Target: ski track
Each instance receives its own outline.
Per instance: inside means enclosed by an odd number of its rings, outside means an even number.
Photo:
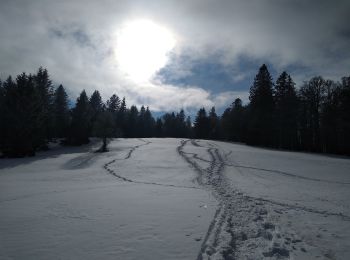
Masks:
[[[245,195],[231,187],[222,172],[226,166],[231,167],[235,167],[239,172],[239,168],[244,168],[251,169],[279,174],[294,178],[298,178],[312,181],[341,184],[350,184],[341,182],[329,181],[305,177],[285,172],[236,164],[230,164],[225,161],[232,151],[227,153],[222,156],[219,149],[208,142],[208,147],[200,145],[196,140],[182,140],[177,149],[180,156],[198,173],[197,180],[199,184],[213,191],[214,195],[220,203],[210,224],[197,256],[197,260],[208,259],[235,259],[240,256],[240,244],[244,244],[253,222],[257,231],[256,236],[261,242],[264,256],[289,257],[289,252],[295,248],[289,250],[283,247],[270,247],[270,240],[277,235],[277,231],[269,232],[269,227],[276,227],[268,222],[265,206],[274,205],[286,210],[299,210],[311,213],[327,216],[341,217],[344,221],[350,221],[350,216],[339,213],[319,210],[303,206],[296,205],[260,198]],[[184,148],[190,142],[193,146],[205,148],[211,160],[200,158],[198,154],[194,153],[185,152]],[[196,160],[207,162],[210,165],[205,169],[200,167]]]
[[[145,143],[138,145],[137,145],[131,148],[123,159],[114,159],[105,164],[104,165],[103,167],[107,172],[121,180],[126,182],[138,184],[152,185],[168,187],[180,188],[191,189],[201,189],[200,187],[192,186],[185,186],[169,184],[165,184],[153,182],[149,182],[133,180],[120,175],[110,168],[108,166],[112,164],[119,160],[126,160],[130,159],[134,151],[139,148],[146,145],[151,144],[151,142],[150,141],[146,141],[142,139],[138,139],[143,142]]]

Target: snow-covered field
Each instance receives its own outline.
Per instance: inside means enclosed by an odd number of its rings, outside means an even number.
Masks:
[[[102,154],[91,152],[100,145],[95,142],[88,146],[76,148],[55,147],[51,151],[40,153],[34,158],[0,159],[0,259],[263,259],[350,259],[350,160],[327,156],[269,150],[229,143],[201,140],[161,139],[117,139],[110,142],[110,152]]]

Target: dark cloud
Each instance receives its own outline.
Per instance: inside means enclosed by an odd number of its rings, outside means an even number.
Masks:
[[[331,1],[327,0],[218,0],[198,0],[176,1],[153,0],[115,1],[111,0],[93,1],[2,0],[0,11],[0,77],[4,78],[9,74],[17,74],[23,71],[31,72],[40,66],[47,67],[56,81],[65,84],[75,96],[83,87],[89,91],[97,88],[106,96],[114,92],[127,97],[131,103],[145,103],[158,110],[168,108],[208,106],[213,105],[224,106],[231,102],[235,95],[247,96],[249,86],[248,82],[252,79],[261,63],[269,63],[274,75],[286,69],[291,73],[296,81],[300,82],[314,75],[323,75],[328,78],[336,79],[349,74],[350,60],[350,32],[348,23],[350,7],[350,0]],[[134,84],[125,79],[115,62],[114,50],[116,33],[120,25],[126,21],[140,18],[152,20],[165,26],[175,34],[178,40],[168,65],[162,70],[154,81],[143,85]]]

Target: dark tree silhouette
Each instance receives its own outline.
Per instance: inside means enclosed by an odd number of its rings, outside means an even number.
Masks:
[[[2,151],[4,156],[13,157],[34,156],[36,149],[45,142],[45,138],[39,130],[41,126],[40,122],[42,119],[40,111],[41,107],[40,98],[35,85],[33,76],[23,73],[17,77],[15,83],[10,76],[3,84],[3,97],[4,101],[3,106],[3,114],[1,125],[3,125]]]
[[[298,100],[295,88],[295,84],[289,74],[284,71],[279,77],[276,82],[275,87],[275,96],[274,94],[275,102],[275,122],[277,133],[277,138],[276,143],[277,147],[287,149],[297,149],[298,145],[298,137],[297,133],[298,119]]]
[[[54,129],[55,137],[63,138],[67,137],[70,121],[70,117],[68,105],[68,96],[63,86],[59,84],[59,86],[56,90],[54,96],[54,103],[53,107],[54,113],[53,112]]]
[[[138,131],[137,127],[138,125],[138,114],[139,114],[138,110],[136,106],[131,106],[129,111],[127,111],[127,117],[126,119],[127,121],[125,135],[126,133],[126,137],[133,138],[137,137]]]
[[[40,134],[44,137],[39,139],[43,141],[40,145],[42,148],[47,149],[47,140],[49,140],[53,137],[54,133],[54,123],[52,115],[53,109],[54,89],[47,70],[40,67],[37,73],[34,77],[34,81],[37,91],[39,98],[38,104],[40,107],[39,112],[42,119],[40,121],[41,125],[38,130],[38,134]]]
[[[210,132],[210,121],[207,115],[205,108],[200,108],[195,119],[194,125],[194,129],[196,138],[205,139],[209,138]]]
[[[321,142],[320,123],[320,119],[321,107],[325,94],[326,87],[325,86],[325,80],[321,77],[314,77],[309,81],[304,84],[301,88],[299,92],[301,105],[300,118],[301,116],[301,145],[304,150],[313,151],[320,151],[321,149],[320,140]]]
[[[219,139],[220,135],[220,124],[219,120],[220,120],[216,113],[215,108],[216,107],[212,107],[209,113],[209,118],[208,116],[210,127],[209,138],[212,139]]]
[[[97,151],[102,152],[107,152],[107,138],[110,138],[114,136],[115,126],[115,122],[112,113],[106,109],[104,109],[98,113],[96,121],[94,123],[94,128],[93,126],[94,131],[94,135],[101,138],[102,140],[102,145],[100,149]]]
[[[74,145],[78,145],[85,144],[89,142],[90,131],[91,127],[91,109],[88,97],[87,96],[85,90],[83,90],[80,95],[77,99],[76,104],[72,111],[72,120],[68,139],[68,143]]]
[[[100,151],[107,150],[107,137],[161,137],[222,139],[287,149],[346,154],[350,155],[350,77],[343,77],[340,83],[315,77],[304,83],[297,92],[290,74],[282,72],[273,88],[271,76],[266,66],[262,64],[250,90],[250,103],[244,106],[241,99],[236,99],[220,118],[213,107],[208,116],[204,108],[199,109],[193,125],[190,118],[186,116],[184,111],[166,113],[155,121],[148,107],[142,106],[139,111],[135,105],[127,109],[125,97],[121,101],[115,93],[110,97],[105,105],[98,91],[94,91],[90,98],[82,91],[73,108],[69,109],[69,99],[62,84],[54,91],[47,69],[40,68],[35,75],[19,74],[14,81],[11,77],[0,83],[0,155],[8,157],[18,157],[32,155],[39,149],[47,148],[50,141],[55,138],[66,138],[64,144],[79,145],[89,142],[89,136],[99,136],[104,141]]]
[[[159,137],[157,138],[163,137],[163,123],[161,118],[159,118],[156,120],[155,127],[155,137]]]
[[[265,64],[263,64],[260,68],[258,73],[255,78],[252,86],[250,89],[250,94],[249,98],[250,102],[249,110],[249,121],[248,130],[249,138],[247,141],[252,144],[259,145],[270,146],[273,144],[274,130],[273,118],[274,108],[273,91],[273,87],[272,78]]]

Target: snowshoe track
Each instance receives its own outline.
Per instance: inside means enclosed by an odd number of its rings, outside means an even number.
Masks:
[[[191,186],[183,186],[179,185],[167,184],[152,182],[147,182],[135,180],[128,178],[125,177],[119,174],[114,170],[110,168],[110,165],[115,163],[119,160],[127,160],[131,158],[134,151],[139,148],[146,145],[151,144],[151,142],[150,141],[146,141],[142,139],[138,139],[143,142],[145,143],[143,143],[135,146],[131,148],[123,159],[114,159],[105,164],[104,164],[103,168],[109,173],[115,177],[125,182],[127,182],[137,184],[153,185],[160,186],[190,189],[200,189],[199,187]]]
[[[285,172],[273,170],[228,163],[226,160],[231,153],[224,154],[216,147],[210,143],[204,146],[195,140],[182,140],[178,149],[179,154],[198,173],[197,180],[199,184],[212,191],[220,204],[209,227],[198,254],[197,259],[225,259],[254,258],[254,247],[262,250],[261,258],[266,257],[279,258],[277,259],[289,258],[290,251],[295,249],[282,246],[271,245],[271,241],[280,240],[284,237],[289,237],[293,234],[281,234],[278,228],[273,223],[274,216],[269,214],[266,209],[272,205],[280,211],[291,210],[299,210],[322,215],[340,217],[344,220],[350,221],[350,217],[340,213],[328,212],[302,206],[288,204],[256,197],[248,196],[232,188],[223,173],[225,167],[234,167],[239,171],[240,168],[245,168],[279,174],[285,175],[288,177],[305,179],[311,181],[335,183],[340,183],[325,180],[303,177]],[[186,145],[205,148],[210,160],[202,158],[194,152],[184,152]],[[251,241],[252,252],[241,251],[241,249],[247,248],[247,241]],[[200,165],[199,161],[207,163],[208,167],[203,169]]]

